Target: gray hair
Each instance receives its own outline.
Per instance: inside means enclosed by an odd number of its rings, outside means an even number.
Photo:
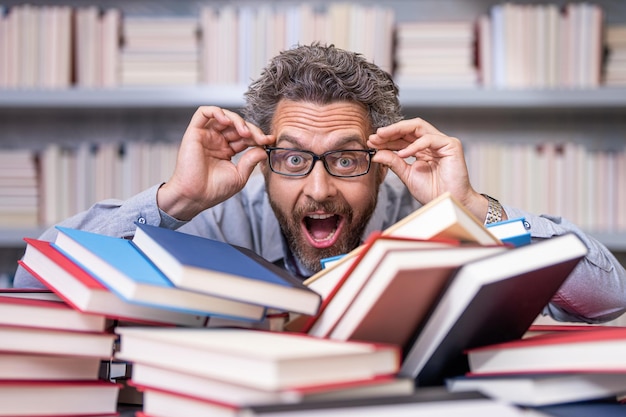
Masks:
[[[332,45],[323,45],[315,43],[311,45],[299,46],[282,52],[271,60],[258,79],[251,84],[245,94],[246,102],[243,112],[245,118],[256,125],[265,133],[269,133],[274,113],[280,100],[305,101],[323,105],[339,101],[347,101],[359,103],[367,109],[373,130],[394,123],[402,119],[401,108],[398,98],[398,88],[389,74],[376,65],[367,61],[361,54],[340,49]]]

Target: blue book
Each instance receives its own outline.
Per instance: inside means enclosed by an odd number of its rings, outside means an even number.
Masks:
[[[129,302],[156,307],[164,308],[196,315],[213,316],[237,320],[260,321],[265,318],[265,307],[218,297],[203,293],[195,292],[176,287],[130,240],[103,235],[85,231],[57,226],[59,233],[53,245],[65,254],[118,296]]]
[[[488,224],[486,226],[491,233],[502,241],[502,243],[508,244],[517,247],[526,245],[531,243],[530,224],[526,221],[524,217],[521,217]]]
[[[138,223],[133,242],[176,286],[221,297],[266,306],[277,310],[312,315],[316,314],[321,304],[321,295],[304,285],[302,281],[248,249],[243,248],[220,241],[193,235],[177,231]]]

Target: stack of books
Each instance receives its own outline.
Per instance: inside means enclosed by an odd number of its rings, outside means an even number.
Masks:
[[[196,17],[170,17],[126,16],[122,22],[122,46],[120,50],[120,84],[124,86],[151,85],[196,85],[199,80],[200,51],[199,40],[199,23]]]
[[[557,4],[518,4],[505,2],[492,6],[488,15],[480,17],[478,21],[478,38],[477,53],[482,82],[485,87],[508,88],[537,88],[541,89],[562,88],[592,88],[600,85],[601,71],[603,56],[602,25],[604,16],[602,8],[595,4],[587,3],[568,3],[561,10]]]
[[[603,76],[604,84],[608,86],[626,86],[626,25],[608,25],[605,30],[605,44],[607,52],[605,68]]]
[[[427,22],[399,22],[396,28],[397,34],[396,57],[397,65],[394,76],[401,85],[405,86],[445,88],[452,87],[476,87],[478,83],[478,71],[475,64],[474,49],[475,37],[474,22],[470,20]]]
[[[478,390],[498,400],[524,406],[539,407],[606,399],[616,402],[626,394],[626,364],[623,353],[626,346],[626,329],[621,327],[589,326],[569,326],[551,327],[552,331],[512,341],[484,346],[468,350],[469,372],[465,375],[446,380],[449,389],[453,391]]]
[[[5,149],[0,152],[0,227],[36,227],[39,223],[38,215],[39,195],[35,157],[29,149]]]
[[[67,39],[74,42],[71,51],[75,65],[75,82],[77,87],[84,88],[91,88],[114,87],[118,86],[119,68],[120,30],[122,18],[121,9],[115,8],[101,10],[98,6],[91,5],[72,8],[67,6],[68,14],[72,13],[75,34]]]
[[[132,364],[132,382],[143,391],[147,414],[163,416],[167,407],[193,410],[235,412],[262,404],[291,402],[301,405],[336,394],[354,400],[356,395],[411,396],[411,388],[442,385],[446,379],[468,373],[467,350],[520,339],[588,250],[577,235],[569,233],[530,245],[505,245],[451,195],[446,193],[382,232],[374,234],[362,245],[303,282],[245,248],[168,229],[138,223],[132,241],[60,226],[54,243],[29,239],[23,265],[77,311],[103,314],[107,317],[151,324],[141,328],[116,326],[115,331],[121,335],[121,349],[116,358]],[[322,357],[310,361],[306,352],[335,352],[335,348],[343,352],[342,359]],[[369,352],[364,356],[385,357],[384,367],[378,361],[359,363],[361,348]],[[284,326],[268,326],[267,316],[289,317]],[[276,365],[287,359],[297,368],[284,374]],[[361,374],[341,374],[355,362]]]
[[[409,378],[396,378],[400,360],[400,351],[396,346],[361,342],[341,342],[290,333],[238,328],[188,329],[172,328],[140,328],[124,327],[116,330],[120,335],[120,349],[116,357],[133,363],[131,383],[143,391],[143,410],[145,414],[162,416],[228,415],[235,415],[242,410],[254,405],[289,404],[318,401],[334,398],[358,398],[397,395],[410,395],[413,391],[413,381]]]
[[[431,202],[367,242],[306,281],[307,285],[321,294],[324,300],[318,314],[307,317],[296,317],[287,325],[287,329],[326,338],[399,344],[404,353],[400,374],[414,378],[419,386],[441,385],[448,376],[460,375],[467,371],[466,349],[521,338],[588,250],[576,235],[570,233],[530,245],[517,246],[505,245],[448,193]]]
[[[120,385],[99,378],[101,363],[112,359],[116,335],[110,331],[108,319],[102,315],[82,313],[58,301],[39,299],[40,294],[35,292],[35,298],[28,297],[28,292],[7,291],[0,295],[0,338],[2,342],[2,351],[0,355],[0,397],[2,401],[0,416],[115,415]]]

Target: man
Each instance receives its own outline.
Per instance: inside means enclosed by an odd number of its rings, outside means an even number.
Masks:
[[[589,252],[546,308],[546,312],[560,320],[598,322],[613,319],[626,310],[626,271],[606,248],[563,219],[556,217],[538,216],[505,206],[473,189],[469,180],[461,142],[446,135],[422,119],[402,120],[397,87],[389,75],[357,54],[318,44],[294,48],[276,56],[247,92],[243,118],[235,112],[211,106],[200,107],[193,116],[182,139],[174,173],[166,183],[149,189],[126,201],[106,201],[62,223],[66,226],[121,237],[133,236],[135,220],[229,242],[252,249],[267,259],[283,266],[299,277],[307,277],[320,269],[320,259],[353,250],[373,230],[383,230],[447,190],[470,210],[477,218],[493,220],[522,216],[530,223],[533,239],[538,240],[572,231],[578,234],[588,246]],[[19,287],[42,286],[21,268],[16,275],[15,285]],[[41,239],[54,240],[55,230],[50,228]],[[251,175],[258,164],[263,175]],[[395,183],[387,174],[389,169],[397,176]]]

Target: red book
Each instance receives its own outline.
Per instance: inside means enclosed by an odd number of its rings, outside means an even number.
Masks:
[[[410,378],[399,378],[392,374],[351,380],[338,383],[317,384],[276,390],[257,389],[239,384],[230,383],[223,380],[196,375],[186,372],[169,369],[161,365],[150,365],[139,362],[134,362],[132,370],[132,384],[139,386],[166,391],[176,394],[185,395],[203,400],[216,402],[234,407],[241,407],[252,404],[291,403],[336,398],[374,397],[374,396],[410,394],[414,388],[414,381]]]
[[[102,381],[6,381],[0,381],[0,416],[22,416],[61,417],[67,415],[100,416],[109,415],[113,416],[117,415],[117,399],[120,386],[114,383]]]
[[[336,286],[325,299],[321,313],[313,319],[308,331],[310,335],[341,340],[359,340],[405,346],[423,322],[443,291],[454,271],[463,263],[500,252],[508,249],[501,245],[484,246],[475,244],[461,244],[457,241],[445,240],[423,240],[379,235],[369,239]]]
[[[106,316],[95,314],[86,314],[74,309],[66,304],[56,301],[23,298],[8,296],[2,296],[0,299],[0,325],[55,329],[84,332],[101,332],[105,330],[107,325]]]
[[[523,373],[580,372],[596,372],[607,371],[622,372],[626,371],[626,328],[612,327],[603,329],[557,332],[471,349],[467,351],[470,372],[474,375],[483,374]]]
[[[84,312],[102,314],[110,318],[126,321],[140,322],[148,324],[167,324],[199,327],[204,325],[207,318],[204,316],[188,314],[175,311],[129,303],[112,292],[82,268],[57,249],[49,242],[29,238],[25,238],[27,245],[23,259],[19,262],[23,267],[66,302],[77,310]]]

